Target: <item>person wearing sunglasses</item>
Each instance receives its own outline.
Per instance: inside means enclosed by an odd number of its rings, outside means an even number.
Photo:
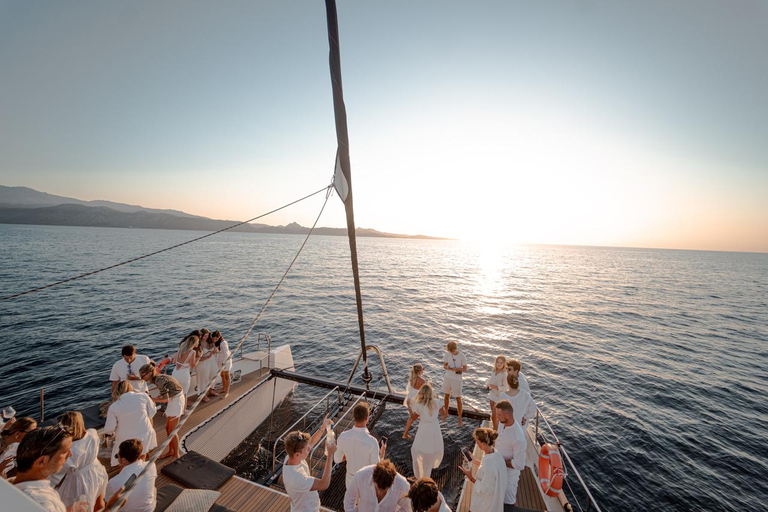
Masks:
[[[149,357],[137,354],[136,349],[133,345],[127,345],[122,348],[122,358],[114,363],[110,374],[111,390],[113,396],[120,381],[129,381],[136,392],[143,393],[147,391],[146,384],[137,373],[139,368],[150,362]]]
[[[28,433],[32,431],[37,427],[37,423],[33,418],[27,417],[23,417],[18,419],[9,427],[1,432],[4,450],[0,456],[0,461],[4,462],[8,460],[4,467],[4,472],[11,471],[15,466],[14,458],[16,457],[19,444]]]

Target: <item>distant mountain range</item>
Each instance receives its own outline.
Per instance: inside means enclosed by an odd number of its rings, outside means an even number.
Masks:
[[[25,187],[9,187],[0,185],[0,223],[11,224],[58,225],[75,226],[215,231],[235,224],[239,221],[218,220],[192,215],[176,210],[154,209],[102,200],[88,201],[53,195]],[[262,233],[305,234],[310,230],[294,222],[284,226],[273,226],[255,223],[239,226],[232,231]],[[404,235],[381,232],[372,229],[356,228],[357,236],[366,237],[409,238],[414,239],[437,239],[422,235]],[[347,232],[346,228],[335,228],[319,227],[313,233],[321,235],[346,236]]]

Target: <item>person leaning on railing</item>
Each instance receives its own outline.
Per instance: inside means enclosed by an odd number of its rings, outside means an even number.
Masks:
[[[333,455],[337,448],[335,443],[328,445],[325,463],[321,478],[313,478],[306,460],[312,448],[319,440],[327,428],[331,426],[331,421],[326,416],[320,428],[311,436],[307,433],[296,431],[290,432],[284,439],[285,448],[288,456],[283,467],[283,481],[287,494],[291,499],[291,512],[317,512],[320,507],[320,500],[318,491],[326,490],[330,484]]]

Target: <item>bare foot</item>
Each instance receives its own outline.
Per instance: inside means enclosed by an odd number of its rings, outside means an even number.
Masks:
[[[412,437],[412,436],[406,433],[404,433],[402,437],[404,439],[411,439]]]
[[[159,456],[157,460],[158,460],[175,457],[174,456],[172,453],[168,452],[167,452]]]
[[[219,396],[219,393],[215,392],[214,390],[210,390],[208,393],[208,396],[214,396],[212,397]]]
[[[210,400],[208,397],[204,397],[202,400],[202,402],[206,403],[211,401]]]
[[[221,399],[226,399],[229,395],[229,393],[224,393],[221,397]]]
[[[461,417],[459,417],[457,426],[460,427],[462,426],[462,421]]]

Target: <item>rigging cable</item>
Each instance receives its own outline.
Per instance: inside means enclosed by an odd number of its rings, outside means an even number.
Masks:
[[[0,302],[9,300],[37,292],[87,277],[131,263],[174,249],[184,246],[232,229],[259,219],[305,200],[324,191],[328,191],[333,185],[330,185],[308,195],[282,206],[248,220],[240,222],[214,232],[150,253],[115,264],[93,271],[85,273],[29,290],[7,296],[0,297]]]
[[[125,504],[128,497],[138,483],[144,476],[170,443],[171,439],[178,434],[183,426],[206,396],[209,390],[213,388],[226,364],[242,346],[248,337],[294,265],[317,225],[333,189],[332,185],[321,190],[326,190],[325,200],[315,221],[292,261],[264,304],[254,320],[239,341],[236,347],[232,350],[228,359],[221,365],[204,390],[198,393],[198,397],[194,403],[181,417],[177,426],[155,450],[154,455],[148,459],[147,463],[132,484],[126,486],[121,497],[110,510],[112,512],[116,511]]]

